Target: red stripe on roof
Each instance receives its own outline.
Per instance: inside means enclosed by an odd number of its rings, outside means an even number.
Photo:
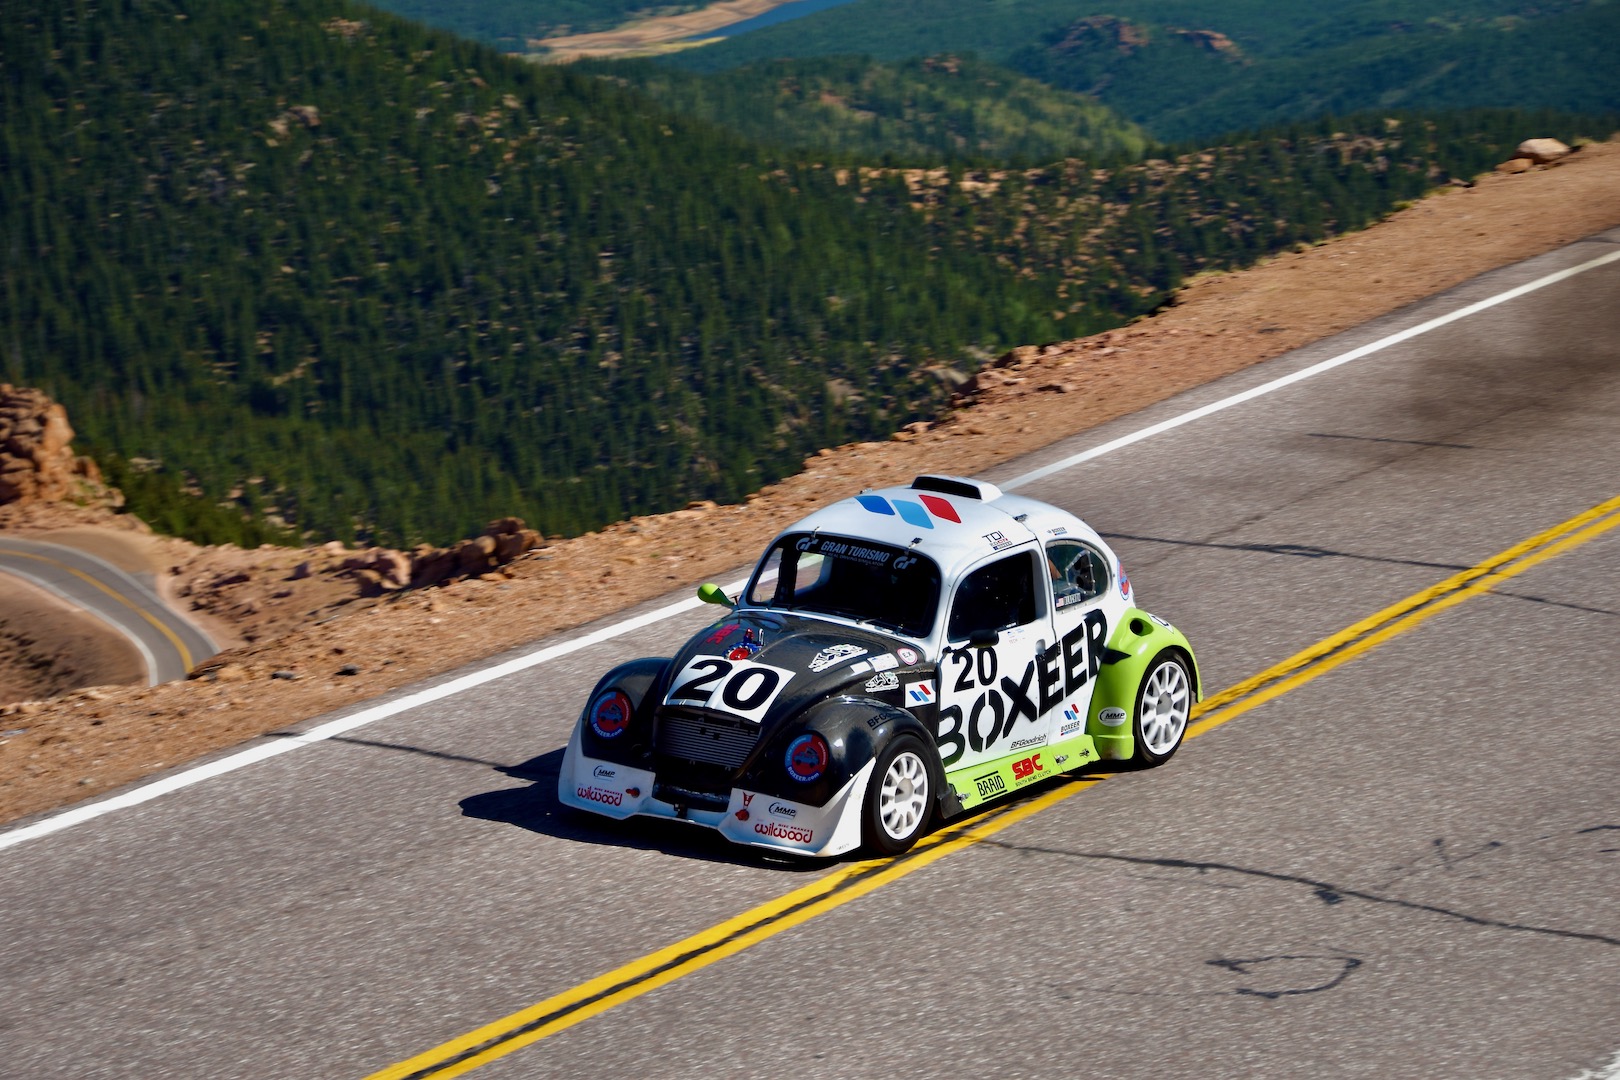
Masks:
[[[961,519],[952,504],[938,496],[926,494],[919,494],[918,498],[933,515],[941,519],[956,523],[961,523]]]

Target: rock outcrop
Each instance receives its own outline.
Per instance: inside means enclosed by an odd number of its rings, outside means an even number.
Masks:
[[[75,436],[64,408],[39,390],[0,384],[0,505],[42,502],[106,503],[116,498],[103,484],[100,470],[91,458],[73,455],[70,444]]]
[[[1556,164],[1573,153],[1573,149],[1559,140],[1551,138],[1535,138],[1521,142],[1512,157],[1496,166],[1496,171],[1503,173],[1523,173],[1535,167]]]

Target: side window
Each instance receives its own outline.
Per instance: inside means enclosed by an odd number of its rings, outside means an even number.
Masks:
[[[1075,541],[1052,541],[1046,548],[1047,567],[1053,590],[1055,607],[1059,608],[1092,599],[1105,593],[1110,586],[1110,576],[1107,562],[1099,551],[1085,544]]]
[[[1036,595],[1035,565],[1031,553],[1025,552],[995,562],[973,571],[959,585],[953,600],[947,635],[950,640],[962,640],[979,630],[999,630],[1036,621],[1039,610]]]

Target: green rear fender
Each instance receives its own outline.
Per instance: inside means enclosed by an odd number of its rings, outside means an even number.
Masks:
[[[1134,754],[1131,715],[1135,707],[1137,693],[1148,667],[1158,655],[1169,648],[1183,653],[1192,671],[1195,700],[1203,700],[1202,685],[1193,651],[1186,637],[1172,625],[1140,609],[1130,608],[1109,638],[1092,697],[1086,730],[1092,737],[1100,758],[1104,760],[1130,760]]]

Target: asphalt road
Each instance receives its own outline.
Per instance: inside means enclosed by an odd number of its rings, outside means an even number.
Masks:
[[[1620,1075],[1620,742],[1613,705],[1620,637],[1620,528],[1574,533],[1486,591],[1459,591],[1376,646],[1192,739],[1165,769],[1045,788],[997,833],[484,1065],[479,1077],[971,1076],[1564,1078]],[[0,1059],[15,1077],[360,1077],[403,1061],[852,866],[782,867],[734,850],[700,830],[562,816],[552,795],[562,744],[595,674],[622,657],[666,653],[713,612],[691,611],[254,765],[0,851]],[[1211,689],[1227,687],[1620,493],[1620,262],[1614,262],[1018,488],[1078,511],[1113,539],[1144,605],[1188,631]],[[999,483],[1527,282],[1620,250],[1620,230],[1485,277],[1393,316],[1153,408],[989,475]]]
[[[105,622],[128,638],[136,647],[145,662],[151,684],[184,678],[191,668],[218,651],[206,634],[166,606],[150,582],[85,552],[58,544],[0,537],[0,589],[5,588],[5,574],[19,577]]]

